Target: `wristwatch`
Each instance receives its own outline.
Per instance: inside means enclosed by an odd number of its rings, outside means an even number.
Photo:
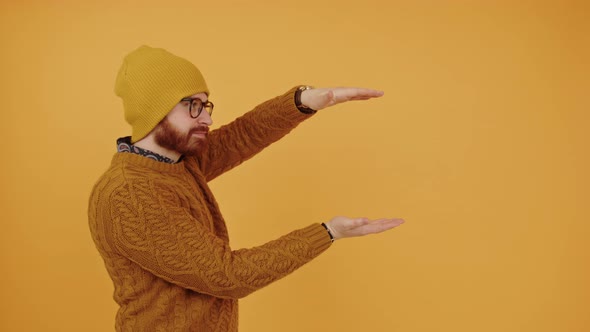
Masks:
[[[313,89],[313,87],[311,86],[300,86],[296,89],[294,100],[295,98],[295,104],[299,111],[305,114],[315,114],[317,111],[301,103],[301,96],[302,92],[306,90]]]

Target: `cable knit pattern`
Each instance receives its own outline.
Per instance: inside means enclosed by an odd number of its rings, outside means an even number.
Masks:
[[[119,305],[115,325],[116,331],[238,331],[238,299],[247,295],[287,275],[311,260],[329,247],[331,242],[326,230],[319,224],[314,224],[257,247],[238,250],[231,250],[224,220],[207,182],[251,157],[273,142],[281,138],[309,116],[301,113],[294,107],[293,96],[295,88],[283,95],[262,104],[230,124],[210,133],[208,149],[197,158],[186,158],[178,164],[166,164],[135,154],[119,153],[114,156],[110,167],[95,185],[89,201],[89,223],[92,236],[115,287],[114,299]]]

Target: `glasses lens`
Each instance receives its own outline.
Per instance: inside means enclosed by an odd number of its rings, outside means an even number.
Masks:
[[[198,99],[194,99],[191,105],[191,116],[194,117],[198,117],[201,111],[203,106],[202,101]]]
[[[211,102],[209,101],[204,105],[206,112],[210,115],[212,115],[213,110],[214,106],[215,105]]]

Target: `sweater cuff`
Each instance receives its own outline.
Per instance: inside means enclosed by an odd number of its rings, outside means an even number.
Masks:
[[[310,245],[313,251],[313,255],[314,257],[320,254],[326,250],[331,246],[332,242],[330,237],[328,233],[324,227],[321,224],[317,223],[302,229],[303,236],[308,239]]]
[[[301,122],[306,119],[314,115],[312,114],[307,114],[303,113],[296,107],[294,97],[295,99],[295,93],[300,85],[290,88],[286,93],[279,97],[279,102],[281,107],[279,107],[282,116],[285,120],[293,123],[297,123]]]

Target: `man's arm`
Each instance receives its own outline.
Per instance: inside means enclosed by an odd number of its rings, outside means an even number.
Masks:
[[[324,227],[316,223],[290,233],[260,246],[248,249],[232,250],[226,241],[218,237],[202,224],[203,220],[196,220],[187,208],[174,205],[164,197],[146,195],[144,191],[129,188],[142,188],[156,185],[148,180],[141,180],[119,188],[106,197],[102,197],[96,206],[96,228],[100,230],[102,240],[113,253],[123,256],[160,278],[184,288],[222,298],[241,298],[289,274],[314,258],[327,249],[331,243],[329,235]]]
[[[211,132],[209,136],[209,149],[201,158],[200,163],[202,171],[208,181],[249,159],[269,145],[286,135],[300,123],[312,115],[300,112],[296,107],[294,98],[297,87],[294,87],[284,94],[263,103],[231,123]],[[349,87],[337,87],[335,88],[319,88],[306,90],[301,93],[300,100],[303,105],[315,110],[319,110],[345,102],[357,100],[365,100],[382,96],[384,92],[372,89]]]
[[[89,207],[95,240],[103,243],[104,250],[123,256],[160,278],[184,288],[222,298],[241,298],[291,273],[322,253],[330,247],[332,238],[336,240],[382,232],[403,224],[403,219],[378,219],[335,217],[326,223],[326,228],[318,223],[296,230],[263,245],[247,249],[232,250],[226,241],[218,237],[192,216],[189,210],[163,197],[148,195],[141,188],[155,186],[150,180],[145,179],[116,189],[99,197],[97,202]]]
[[[230,123],[212,131],[208,138],[208,148],[200,160],[201,169],[207,180],[209,181],[247,160],[268,146],[286,135],[300,123],[311,116],[301,112],[295,107],[294,98],[296,88],[292,88],[284,94],[269,100],[257,106],[252,110]]]

